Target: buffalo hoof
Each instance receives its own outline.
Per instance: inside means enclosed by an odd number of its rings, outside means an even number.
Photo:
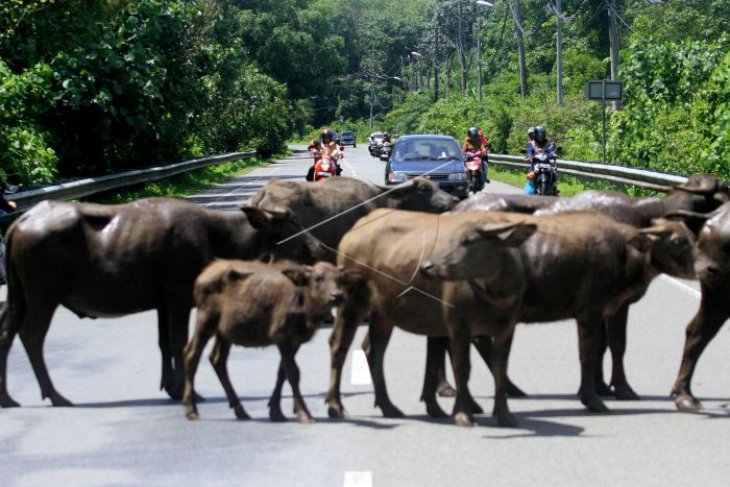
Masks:
[[[596,391],[599,396],[603,397],[607,397],[614,396],[614,392],[611,388],[611,387],[601,380],[596,385]]]
[[[441,382],[437,388],[437,393],[439,397],[456,397],[456,391],[449,383],[444,381],[445,382]]]
[[[270,408],[269,415],[270,420],[273,422],[285,422],[288,420],[287,419],[282,412],[280,408]]]
[[[251,419],[244,409],[242,405],[238,405],[233,408],[234,410],[235,415],[238,420],[247,420]]]
[[[468,426],[470,427],[476,425],[471,415],[464,412],[459,412],[454,415],[454,421],[457,426]]]
[[[507,384],[506,389],[507,395],[514,398],[517,397],[526,397],[527,395],[526,393],[513,383],[510,380]]]
[[[582,398],[581,401],[591,412],[601,413],[605,413],[610,411],[608,407],[604,403],[597,395],[595,398]]]
[[[19,403],[12,399],[9,395],[6,394],[0,397],[0,407],[4,408],[19,407],[20,405]]]
[[[395,406],[391,404],[384,406],[380,406],[384,417],[389,418],[401,418],[405,417],[404,413]]]
[[[448,416],[438,404],[438,403],[434,401],[432,402],[427,402],[426,407],[428,415],[433,418],[442,418]]]
[[[186,417],[187,419],[192,421],[199,420],[200,417],[197,411],[188,411],[190,412],[186,412]]]
[[[334,405],[332,404],[328,406],[328,417],[335,419],[340,419],[345,418],[349,415],[343,405]]]
[[[703,407],[700,401],[699,401],[689,394],[680,394],[675,399],[675,404],[678,410],[683,411],[696,411],[702,409]]]
[[[305,411],[300,411],[299,413],[298,411],[296,418],[298,423],[303,424],[308,424],[316,422],[309,412]]]
[[[60,393],[55,392],[48,396],[51,402],[54,407],[72,407],[73,403],[64,397]]]
[[[502,412],[494,410],[493,414],[496,419],[499,426],[501,427],[514,428],[518,428],[518,422],[515,416],[511,412],[507,411]]]
[[[468,400],[468,408],[471,412],[473,414],[483,414],[484,412],[483,408],[472,398],[474,397],[470,397]]]
[[[614,395],[616,399],[621,400],[640,400],[640,396],[627,384],[620,386],[616,386],[614,389]]]

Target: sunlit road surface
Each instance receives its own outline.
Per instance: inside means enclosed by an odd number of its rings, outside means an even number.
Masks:
[[[575,395],[579,382],[576,324],[519,325],[510,361],[510,375],[530,396],[509,401],[521,425],[519,429],[499,429],[490,414],[479,416],[477,428],[457,428],[448,420],[431,420],[419,400],[425,362],[425,339],[396,330],[386,356],[386,375],[392,400],[407,414],[407,419],[385,420],[373,405],[373,393],[359,346],[366,327],[360,327],[343,375],[344,402],[351,416],[343,421],[329,420],[323,401],[329,379],[328,328],[323,328],[298,354],[304,397],[317,422],[313,425],[271,424],[266,403],[273,387],[278,359],[276,349],[232,349],[229,366],[233,383],[253,421],[236,421],[209,363],[202,361],[195,384],[207,400],[200,404],[200,421],[186,421],[182,407],[159,390],[160,362],[154,311],[118,319],[80,320],[63,308],[56,313],[45,347],[49,370],[59,391],[76,403],[75,408],[53,408],[43,401],[22,346],[16,341],[9,359],[9,390],[24,407],[0,410],[0,486],[418,486],[620,486],[727,485],[730,469],[726,451],[730,436],[730,363],[730,336],[724,328],[702,356],[693,388],[706,407],[700,414],[678,413],[668,395],[679,364],[686,326],[699,304],[696,284],[658,278],[644,299],[631,309],[626,367],[630,382],[644,400],[636,402],[607,401],[611,414],[587,413]],[[190,199],[198,203],[233,212],[271,177],[302,179],[311,160],[301,152]],[[346,149],[345,173],[383,184],[384,164],[369,156],[365,146]],[[471,386],[477,400],[488,414],[492,407],[493,382],[484,364],[474,355]],[[518,191],[493,182],[486,190],[496,192]],[[291,415],[290,391],[285,387],[284,412]],[[448,411],[454,402],[445,398],[441,405]]]

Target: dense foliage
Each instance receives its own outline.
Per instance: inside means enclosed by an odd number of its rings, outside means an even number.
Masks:
[[[267,154],[291,137],[307,137],[324,125],[356,130],[363,141],[371,129],[387,129],[395,133],[438,132],[461,137],[468,125],[477,124],[487,132],[494,151],[516,153],[525,146],[527,126],[544,123],[570,159],[595,160],[601,159],[601,104],[586,100],[582,92],[588,80],[609,78],[609,13],[614,6],[621,43],[619,77],[626,84],[622,109],[608,108],[608,159],[619,163],[687,174],[700,171],[730,177],[730,158],[724,150],[730,140],[730,40],[724,35],[730,18],[729,0],[561,0],[563,100],[559,106],[556,96],[557,82],[555,0],[493,0],[493,9],[469,0],[159,0],[7,0],[0,3],[0,176],[25,184],[123,170],[204,154],[254,147]],[[527,96],[521,96],[516,32],[524,33]],[[477,46],[481,49],[482,97],[479,102]]]

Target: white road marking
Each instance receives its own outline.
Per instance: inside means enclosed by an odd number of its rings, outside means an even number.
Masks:
[[[344,158],[343,161],[350,174],[346,174],[346,176],[357,178],[357,174],[355,170],[346,158]]]
[[[352,358],[351,365],[351,385],[371,385],[371,377],[366,357],[364,351],[360,350],[353,350],[351,357]]]
[[[369,471],[348,471],[344,473],[344,480],[343,487],[372,487],[372,473]]]
[[[701,298],[701,292],[685,283],[677,279],[667,275],[663,274],[659,277],[679,288],[685,292],[699,299]]]

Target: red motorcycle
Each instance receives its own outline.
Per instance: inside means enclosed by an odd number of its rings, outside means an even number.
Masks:
[[[338,175],[338,166],[335,160],[331,158],[328,154],[323,154],[320,158],[316,160],[314,167],[313,178],[314,181],[320,181]]]
[[[465,163],[467,175],[467,178],[469,182],[470,191],[474,193],[481,191],[484,186],[482,179],[482,150],[469,150],[465,152]]]

